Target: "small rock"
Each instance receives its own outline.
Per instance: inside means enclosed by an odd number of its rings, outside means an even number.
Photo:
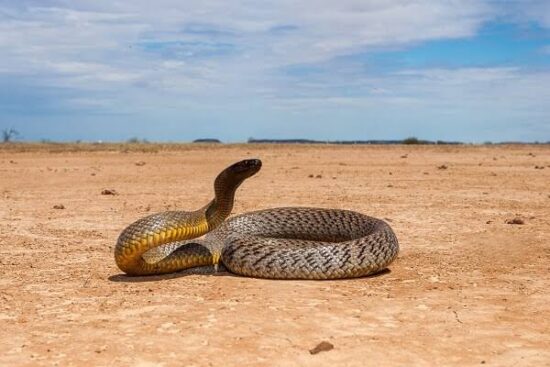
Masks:
[[[309,174],[308,177],[310,178],[314,178],[314,175],[313,174]]]
[[[146,165],[146,162],[144,161],[139,161],[134,164],[137,166],[142,166]]]
[[[99,354],[107,350],[107,345],[104,345],[100,346],[101,347],[95,349],[95,353]]]
[[[57,204],[53,206],[53,209],[58,209],[60,210],[65,209],[65,208],[63,204]]]
[[[441,165],[437,167],[439,170],[444,170],[448,169],[448,166],[444,165]]]
[[[506,224],[517,225],[524,225],[525,223],[526,222],[522,219],[518,217],[515,217],[515,218],[507,220],[506,219]]]
[[[318,353],[332,350],[334,347],[334,345],[328,342],[324,341],[320,343],[316,346],[316,347],[310,350],[309,351],[311,355],[313,355],[318,354]]]
[[[403,155],[400,157],[404,159],[409,157],[408,156],[407,154],[406,154],[404,155]]]
[[[117,191],[113,189],[105,189],[103,190],[102,190],[101,194],[104,195],[118,195]]]
[[[323,176],[319,174],[315,176],[317,179],[323,178],[321,177]]]

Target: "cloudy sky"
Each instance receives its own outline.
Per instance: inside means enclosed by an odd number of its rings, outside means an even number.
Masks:
[[[133,137],[161,140],[183,141],[212,136],[229,142],[254,138],[393,139],[415,136],[428,139],[463,140],[473,142],[513,140],[550,141],[550,0],[283,0],[273,1],[227,0],[131,0],[0,0],[0,128],[15,127],[25,140],[124,140]]]

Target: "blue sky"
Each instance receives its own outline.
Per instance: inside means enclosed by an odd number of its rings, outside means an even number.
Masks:
[[[254,2],[239,0],[200,1],[190,0],[127,1],[0,0],[0,128],[17,128],[25,140],[125,140],[134,136],[156,141],[186,141],[209,136],[232,142],[254,138],[366,139],[396,139],[414,136],[429,139],[460,140],[469,142],[498,141],[550,141],[550,0],[501,1],[491,0],[337,0]]]

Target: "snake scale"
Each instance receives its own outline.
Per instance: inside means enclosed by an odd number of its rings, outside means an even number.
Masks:
[[[399,250],[398,241],[391,227],[384,221],[355,212],[346,210],[298,207],[276,208],[245,213],[226,220],[232,211],[235,193],[242,182],[259,171],[262,164],[260,160],[250,159],[235,163],[221,172],[214,181],[215,198],[203,208],[193,212],[171,211],[154,214],[138,220],[123,230],[115,246],[115,260],[119,268],[129,275],[148,275],[169,273],[196,267],[224,265],[231,272],[245,276],[276,279],[332,279],[361,277],[384,270],[396,257]]]

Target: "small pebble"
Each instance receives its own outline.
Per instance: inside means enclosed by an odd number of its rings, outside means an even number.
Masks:
[[[311,355],[313,355],[318,354],[318,353],[332,350],[334,347],[334,345],[328,342],[324,341],[320,343],[314,348],[309,351]]]
[[[142,166],[146,165],[146,162],[142,161],[139,161],[134,164],[137,166]]]
[[[116,190],[110,189],[105,189],[100,193],[103,195],[116,195],[118,194]]]
[[[506,224],[517,225],[523,225],[525,224],[524,220],[518,217],[512,219],[506,220]]]
[[[65,209],[65,208],[63,204],[57,204],[53,206],[53,209],[58,209],[60,210]]]
[[[444,165],[441,165],[437,167],[439,170],[444,170],[448,169],[448,166]]]

